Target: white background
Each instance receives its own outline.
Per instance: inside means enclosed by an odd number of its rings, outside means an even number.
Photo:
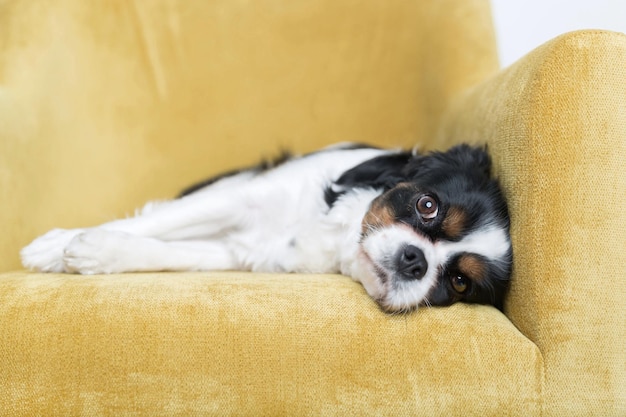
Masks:
[[[626,32],[626,0],[491,0],[496,31],[501,65],[506,67],[536,47],[561,34],[578,29],[606,29],[621,32]]]

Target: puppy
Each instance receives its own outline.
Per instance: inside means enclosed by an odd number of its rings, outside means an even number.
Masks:
[[[497,181],[491,177],[491,162],[485,148],[459,145],[447,151],[422,154],[357,145],[340,145],[299,157],[285,156],[275,162],[219,176],[189,188],[174,200],[147,204],[136,217],[107,223],[93,228],[65,230],[55,229],[35,240],[20,252],[24,266],[35,271],[89,274],[107,274],[137,271],[247,270],[265,272],[342,273],[362,283],[366,291],[386,312],[397,313],[409,312],[421,305],[445,306],[459,301],[494,305],[501,309],[511,272],[512,256],[507,206]]]

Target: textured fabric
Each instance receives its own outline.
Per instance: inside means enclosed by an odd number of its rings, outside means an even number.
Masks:
[[[19,267],[16,249],[50,228],[85,226],[128,214],[149,199],[172,197],[190,182],[279,153],[282,147],[304,152],[338,141],[364,141],[381,145],[406,146],[432,141],[441,113],[452,96],[497,70],[495,44],[487,0],[389,1],[369,0],[356,2],[327,0],[292,2],[284,0],[237,1],[229,0],[197,1],[156,0],[152,1],[8,0],[0,3],[0,199],[3,205],[0,215],[0,272]]]
[[[488,140],[510,204],[515,259],[513,285],[507,304],[507,314],[519,329],[539,346],[545,361],[544,415],[567,416],[579,415],[626,416],[626,276],[622,266],[626,264],[626,100],[626,35],[614,33],[586,31],[564,35],[542,46],[514,65],[469,92],[455,104],[442,128],[441,137],[449,141],[464,139]]]
[[[457,305],[450,308],[426,309],[408,317],[381,314],[359,285],[340,276],[264,275],[234,273],[196,274],[143,274],[97,277],[6,272],[0,276],[0,415],[521,415],[525,416],[626,415],[626,278],[620,268],[625,263],[626,41],[623,35],[601,32],[572,33],[548,43],[498,74],[487,0],[308,2],[171,1],[8,0],[0,3],[0,272],[18,268],[18,250],[32,238],[53,227],[81,227],[129,213],[148,199],[170,197],[190,181],[274,154],[281,146],[304,152],[341,139],[440,149],[461,141],[487,142],[510,203],[515,254],[513,286],[504,315],[489,307]]]
[[[415,315],[391,316],[382,313],[360,285],[343,276],[315,275],[308,276],[234,273],[146,274],[86,277],[16,273],[0,275],[0,316],[3,322],[0,349],[0,414],[14,416],[29,415],[248,415],[289,416],[352,415],[497,416],[538,414],[543,363],[536,345],[523,336],[503,314],[490,307],[459,305],[449,308],[426,309]]]

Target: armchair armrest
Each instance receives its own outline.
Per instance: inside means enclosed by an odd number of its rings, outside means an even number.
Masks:
[[[589,415],[590,411],[605,415],[624,415],[626,411],[626,274],[622,268],[626,263],[626,91],[626,35],[611,32],[581,31],[561,36],[537,49],[509,68],[460,97],[449,110],[440,132],[441,141],[487,140],[494,159],[494,166],[509,199],[515,260],[512,288],[505,307],[507,315],[522,332],[537,344],[545,359],[544,404],[545,415]]]

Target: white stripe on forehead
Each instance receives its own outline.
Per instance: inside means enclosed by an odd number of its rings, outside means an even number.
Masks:
[[[475,231],[468,235],[458,242],[452,242],[442,241],[436,243],[436,251],[441,263],[446,263],[454,254],[465,253],[471,253],[479,255],[491,260],[500,259],[505,255],[510,248],[510,243],[504,230],[496,226],[491,226],[484,229]]]

